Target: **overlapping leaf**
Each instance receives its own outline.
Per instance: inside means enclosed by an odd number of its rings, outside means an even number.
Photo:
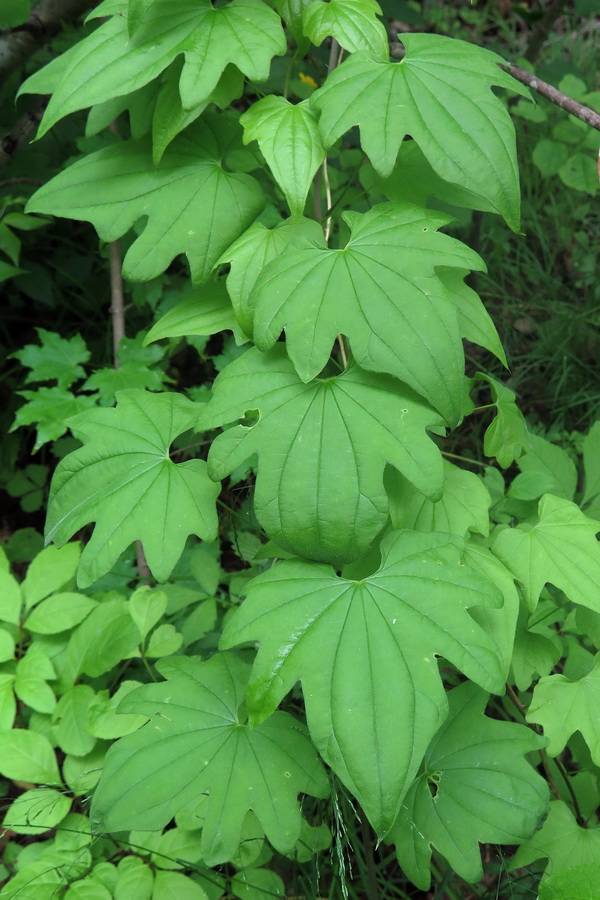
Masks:
[[[376,17],[382,15],[380,5],[373,0],[315,0],[303,12],[303,31],[315,45],[319,45],[329,36],[335,38],[341,47],[350,52],[366,51],[375,57],[387,61],[389,57],[388,37],[384,24]]]
[[[515,231],[519,226],[519,188],[513,127],[503,102],[491,92],[491,85],[498,85],[527,96],[529,91],[498,68],[502,58],[480,47],[450,38],[428,34],[403,34],[406,57],[399,63],[382,62],[363,52],[354,54],[328,77],[326,83],[311,97],[311,104],[321,112],[320,127],[327,148],[355,124],[360,126],[362,146],[377,171],[385,177],[391,173],[403,139],[408,135],[417,141],[435,172],[444,180],[461,185],[489,201]]]
[[[566,803],[558,800],[550,803],[550,812],[541,829],[525,844],[519,848],[510,865],[511,870],[528,866],[537,859],[547,859],[546,874],[552,874],[573,867],[584,865],[597,865],[600,857],[600,827],[585,828],[579,825]]]
[[[499,465],[506,468],[530,448],[530,437],[525,419],[521,411],[516,404],[516,398],[515,393],[488,374],[477,373],[476,380],[486,380],[490,386],[493,402],[496,407],[496,415],[484,434],[484,451],[487,456],[496,458]]]
[[[119,5],[119,11],[90,35],[26,81],[20,91],[30,93],[53,93],[40,126],[39,137],[66,115],[136,90],[152,81],[181,53],[184,57],[179,87],[183,109],[193,109],[210,95],[227,65],[234,64],[252,80],[261,81],[267,79],[272,57],[286,52],[286,41],[279,16],[260,0],[231,0],[227,5],[215,8],[210,0],[179,0],[175,8],[171,0],[155,0],[135,27],[135,35],[129,36],[125,2]],[[114,13],[103,4],[93,12],[96,17]]]
[[[580,731],[586,741],[595,764],[600,766],[600,720],[598,704],[598,698],[600,694],[600,654],[597,654],[592,671],[580,680],[572,682],[563,674],[552,675],[541,679],[534,690],[532,701],[527,712],[527,721],[543,725],[544,735],[550,739],[547,750],[551,756],[557,756],[564,748],[567,742],[574,732]]]
[[[481,269],[483,265],[478,255],[451,237],[435,231],[449,220],[446,216],[409,205],[382,204],[362,216],[352,212],[345,217],[353,229],[351,238],[344,250],[309,248],[297,250],[271,262],[258,279],[247,305],[254,310],[254,338],[259,349],[271,347],[285,328],[289,354],[303,382],[315,377],[324,367],[338,333],[346,334],[355,358],[364,369],[388,372],[406,382],[455,425],[463,410],[464,362],[456,309],[447,297],[447,287],[435,276],[435,266]]]
[[[542,747],[545,742],[522,725],[497,721],[483,716],[488,696],[473,684],[464,683],[449,693],[450,714],[427,750],[421,772],[408,793],[389,837],[395,844],[399,862],[406,875],[421,889],[427,891],[431,883],[430,862],[433,846],[439,851],[458,875],[468,881],[475,882],[483,877],[479,843],[520,844],[532,835],[548,804],[548,789],[544,780],[525,759],[525,754]]]
[[[325,157],[325,149],[322,145],[315,114],[310,108],[307,101],[294,105],[281,96],[268,95],[255,103],[241,117],[240,121],[244,128],[244,143],[256,140],[289,206],[293,219],[302,216],[308,192],[315,174]]]
[[[442,655],[489,691],[503,691],[502,671],[494,643],[466,612],[470,606],[499,604],[501,598],[492,583],[460,563],[463,542],[454,536],[403,531],[390,534],[382,543],[382,563],[378,571],[360,582],[337,577],[330,568],[298,560],[284,561],[249,583],[247,598],[225,628],[221,644],[226,648],[245,641],[259,641],[259,649],[248,688],[248,707],[253,721],[258,722],[269,716],[296,681],[301,679],[311,737],[322,755],[359,800],[380,837],[385,835],[395,820],[401,800],[417,770],[427,745],[447,714],[446,696],[438,671],[436,655]]]
[[[163,272],[178,253],[185,253],[189,261],[193,280],[199,282],[206,280],[219,256],[250,224],[264,205],[263,193],[256,181],[249,175],[226,172],[221,165],[222,156],[240,140],[240,130],[236,121],[223,116],[206,114],[172,143],[157,166],[153,165],[149,139],[120,143],[90,154],[70,167],[43,186],[32,198],[29,205],[31,209],[50,211],[55,215],[90,221],[104,240],[112,241],[121,236],[142,217],[147,217],[146,227],[132,244],[125,257],[123,271],[127,278],[141,281],[150,280]]]
[[[215,381],[213,398],[200,414],[198,428],[209,429],[247,418],[218,437],[211,447],[208,460],[210,476],[221,479],[254,454],[259,455],[254,510],[272,541],[297,555],[337,564],[350,561],[361,555],[386,523],[388,504],[383,482],[384,466],[389,462],[431,499],[438,498],[442,488],[442,458],[436,446],[426,435],[426,429],[439,426],[439,415],[391,377],[364,372],[355,366],[338,376],[304,384],[298,377],[281,344],[264,354],[253,348],[227,367]]]
[[[111,569],[121,553],[137,538],[142,541],[149,567],[158,580],[166,580],[182,551],[189,533],[213,541],[217,531],[215,502],[220,488],[208,477],[204,460],[190,460],[176,465],[169,457],[169,446],[176,436],[193,427],[198,407],[179,394],[156,395],[133,390],[119,392],[116,409],[92,409],[72,419],[69,424],[84,445],[61,461],[53,478],[46,529],[47,540],[62,545],[83,526],[95,521],[94,531],[81,556],[78,580],[81,586],[87,586]]]
[[[535,609],[543,586],[548,582],[562,590],[571,601],[600,613],[600,546],[595,536],[600,529],[600,523],[586,517],[574,503],[546,494],[539,503],[537,521],[533,524],[526,522],[513,528],[507,527],[498,531],[492,546],[493,551],[521,583],[526,603],[531,610]]]
[[[164,338],[179,337],[189,335],[212,335],[224,330],[230,330],[234,333],[237,343],[243,343],[244,339],[237,322],[224,282],[217,282],[203,285],[186,292],[182,299],[163,316],[150,330],[145,339],[145,345]]]
[[[232,859],[238,848],[247,811],[253,810],[273,846],[282,853],[291,852],[299,836],[302,822],[297,797],[300,792],[322,797],[328,793],[327,778],[302,724],[286,713],[278,712],[256,729],[246,726],[242,709],[249,667],[232,655],[219,654],[205,663],[195,658],[176,657],[156,664],[167,681],[138,688],[121,701],[119,712],[151,716],[150,724],[117,742],[108,753],[101,781],[93,799],[91,817],[103,831],[120,831],[133,828],[147,831],[162,829],[179,809],[194,798],[207,797],[201,843],[202,859],[210,866]]]

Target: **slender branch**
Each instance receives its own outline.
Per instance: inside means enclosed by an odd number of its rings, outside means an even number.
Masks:
[[[543,81],[533,74],[513,64],[499,66],[505,71],[511,75],[517,80],[536,91],[550,101],[594,128],[600,131],[600,114],[569,97],[548,83]]]
[[[109,244],[110,255],[111,311],[113,338],[113,360],[115,368],[119,368],[118,352],[120,343],[125,334],[124,296],[121,272],[121,255],[119,241],[114,241]]]
[[[10,178],[0,182],[0,190],[2,188],[19,184],[27,184],[35,186],[40,186],[46,183],[42,180],[24,176],[22,177],[16,177]]]
[[[42,118],[47,105],[49,98],[45,97],[38,99],[27,112],[22,115],[15,123],[10,132],[0,139],[0,166],[10,162],[13,156],[20,147],[25,143],[29,136],[38,126]]]
[[[0,80],[4,80],[9,73],[17,68],[31,55],[37,50],[42,43],[59,32],[64,24],[97,5],[96,0],[40,0],[31,13],[27,22],[14,29],[8,29],[0,33]]]

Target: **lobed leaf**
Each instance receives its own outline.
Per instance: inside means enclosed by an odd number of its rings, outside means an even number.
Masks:
[[[374,57],[387,61],[389,57],[388,37],[384,24],[376,17],[382,15],[382,10],[376,0],[318,0],[314,0],[304,9],[302,19],[304,32],[317,47],[329,36],[336,39],[340,46],[351,53],[358,51],[367,51]]]

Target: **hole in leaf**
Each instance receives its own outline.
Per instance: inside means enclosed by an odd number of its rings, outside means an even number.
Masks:
[[[434,797],[437,795],[438,790],[438,786],[436,782],[429,779],[428,779],[427,783],[431,796]]]
[[[245,411],[244,417],[240,420],[240,424],[245,427],[251,428],[259,422],[260,418],[260,411],[257,409],[250,409]]]

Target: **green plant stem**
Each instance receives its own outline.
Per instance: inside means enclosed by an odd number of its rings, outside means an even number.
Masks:
[[[378,900],[379,892],[377,878],[377,871],[375,863],[373,838],[367,821],[364,814],[361,809],[360,820],[360,827],[367,871],[367,892],[366,894],[367,900]]]
[[[582,827],[587,828],[587,822],[581,811],[578,800],[571,783],[570,776],[559,757],[555,757],[554,761],[567,787],[575,810],[577,823]]]
[[[511,685],[507,682],[506,686],[507,694],[510,698],[512,702],[523,718],[528,727],[537,733],[541,733],[539,727],[527,722],[526,715],[527,711],[525,707],[521,702]],[[546,752],[543,748],[538,751],[540,756],[542,766],[551,791],[557,800],[561,800],[561,796],[550,770]]]
[[[446,451],[441,451],[442,455],[446,457],[469,463],[475,465],[487,468],[487,464],[483,462],[467,457]]]

